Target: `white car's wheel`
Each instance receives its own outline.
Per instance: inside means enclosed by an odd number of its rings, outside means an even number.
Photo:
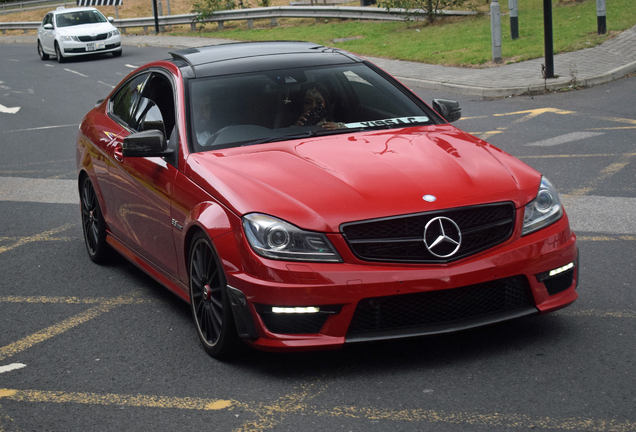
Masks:
[[[56,41],[55,45],[55,49],[58,63],[64,63],[66,59],[63,56],[61,52],[61,50],[59,46]]]
[[[39,56],[43,61],[49,59],[49,55],[44,52],[40,41],[38,39],[37,47]]]

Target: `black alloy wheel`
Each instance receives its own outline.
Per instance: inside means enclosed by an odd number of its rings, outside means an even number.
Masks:
[[[85,176],[81,181],[80,188],[80,194],[82,221],[83,231],[85,243],[89,257],[93,262],[100,263],[107,262],[110,255],[110,250],[106,240],[106,227],[99,204],[97,195],[91,182],[89,177]]]
[[[44,61],[49,59],[49,55],[44,52],[40,41],[38,39],[37,45],[38,53],[40,58]]]
[[[55,46],[55,50],[57,58],[58,63],[64,63],[66,60],[63,56],[61,52],[61,50],[58,43],[56,41]]]
[[[193,239],[190,250],[189,273],[189,286],[191,307],[199,338],[206,352],[211,356],[217,358],[227,358],[236,353],[240,343],[237,333],[226,288],[226,280],[219,260],[210,242],[203,233],[197,233]]]

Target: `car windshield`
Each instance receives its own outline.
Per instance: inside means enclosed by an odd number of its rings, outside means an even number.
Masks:
[[[107,20],[99,11],[95,10],[90,10],[86,11],[78,11],[60,14],[56,14],[56,23],[57,27],[66,27],[85,24],[91,24],[103,22],[107,22]]]
[[[421,124],[434,124],[423,105],[412,99],[382,76],[364,64],[354,64],[268,71],[255,73],[190,80],[190,96],[191,123],[195,151],[204,151],[222,147],[248,145],[328,134],[347,133],[355,130],[396,128]]]

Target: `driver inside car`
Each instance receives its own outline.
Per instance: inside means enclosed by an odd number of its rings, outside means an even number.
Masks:
[[[329,93],[327,89],[319,84],[315,84],[305,91],[301,106],[302,113],[296,122],[296,126],[316,125],[329,130],[342,129],[346,128],[345,124],[340,122],[335,122],[331,119],[331,115],[329,111]]]

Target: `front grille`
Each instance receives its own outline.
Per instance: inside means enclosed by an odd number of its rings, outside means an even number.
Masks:
[[[88,35],[82,36],[78,36],[78,39],[83,42],[87,42],[103,40],[107,39],[108,35],[108,33],[102,33],[104,34],[100,34],[93,36]]]
[[[515,219],[515,209],[513,203],[499,203],[453,209],[343,224],[341,230],[353,253],[359,258],[366,261],[389,262],[440,263],[453,261],[476,253],[506,241],[513,234]],[[433,254],[427,247],[424,240],[424,232],[428,222],[437,217],[450,218],[457,226],[461,235],[460,247],[454,254],[442,253]]]
[[[404,330],[419,327],[444,325],[524,308],[534,307],[534,302],[527,279],[522,275],[483,283],[451,289],[364,299],[358,303],[348,331],[348,337],[370,332]]]
[[[553,277],[548,278],[543,281],[550,296],[557,294],[566,290],[571,287],[573,283],[574,273],[574,268],[568,271]]]

